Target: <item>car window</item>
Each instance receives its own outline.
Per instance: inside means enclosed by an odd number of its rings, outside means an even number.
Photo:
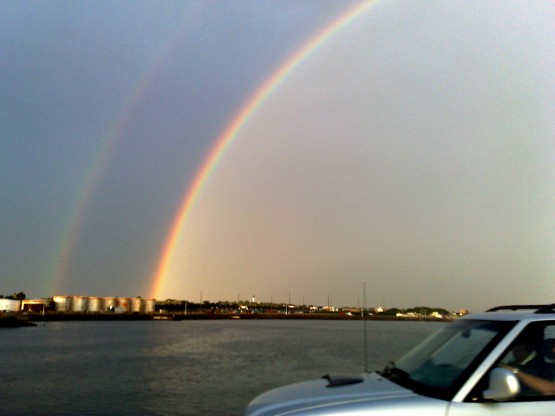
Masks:
[[[383,373],[387,375],[392,372],[392,380],[422,394],[440,398],[449,399],[460,384],[482,359],[508,331],[515,324],[511,322],[490,321],[478,320],[461,320],[445,327],[431,336],[412,350],[398,361],[394,367]]]
[[[499,361],[494,367],[503,367],[515,372],[519,381],[521,390],[519,394],[514,400],[522,401],[551,399],[555,398],[555,322],[536,322],[527,326],[504,353]],[[487,386],[488,374],[482,384]]]

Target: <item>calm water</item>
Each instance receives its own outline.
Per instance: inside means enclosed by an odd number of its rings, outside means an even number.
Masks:
[[[3,329],[0,333],[0,414],[85,415],[240,415],[248,402],[258,394],[270,388],[297,381],[320,377],[327,373],[364,372],[363,338],[363,323],[358,321],[258,320],[229,320],[225,321],[206,321],[70,322],[50,322],[33,328]],[[396,359],[424,337],[439,328],[444,323],[368,321],[369,369],[381,369],[390,359]]]

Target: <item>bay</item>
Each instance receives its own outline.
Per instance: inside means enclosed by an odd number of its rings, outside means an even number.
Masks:
[[[0,331],[0,415],[241,415],[246,405],[257,395],[271,388],[294,382],[321,377],[329,373],[360,373],[364,371],[364,324],[367,330],[369,370],[382,369],[388,361],[397,359],[426,336],[446,324],[441,322],[366,321],[304,320],[215,320],[199,321],[48,322],[32,328],[7,329]]]

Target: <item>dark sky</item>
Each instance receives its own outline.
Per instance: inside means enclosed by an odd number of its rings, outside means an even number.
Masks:
[[[417,2],[375,1],[315,47],[260,103],[211,171],[181,232],[158,295],[163,298],[224,300],[247,299],[286,301],[325,304],[329,295],[336,306],[360,303],[362,282],[367,282],[369,304],[407,307],[419,305],[480,309],[499,303],[552,302],[555,240],[554,196],[555,50],[552,2]],[[46,1],[36,2],[4,1],[0,18],[0,172],[3,182],[1,201],[0,294],[23,291],[33,298],[53,295],[152,296],[152,287],[172,225],[193,183],[222,134],[253,95],[308,42],[360,2],[334,1]]]

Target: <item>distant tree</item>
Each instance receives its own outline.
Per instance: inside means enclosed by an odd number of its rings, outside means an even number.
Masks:
[[[18,292],[13,295],[13,299],[20,300],[25,300],[26,298],[26,294],[23,292]]]
[[[450,316],[451,314],[449,311],[443,308],[432,307],[422,306],[418,306],[407,310],[406,313],[411,312],[421,316],[428,316],[435,312],[435,313],[439,313],[441,315],[446,316]]]
[[[26,298],[26,296],[24,292],[17,292],[19,293],[15,293],[12,295],[5,296],[6,299],[23,300],[27,299]]]

